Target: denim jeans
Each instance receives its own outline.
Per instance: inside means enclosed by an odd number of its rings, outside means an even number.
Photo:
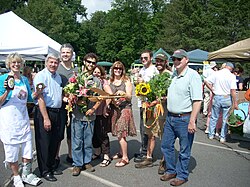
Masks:
[[[187,180],[189,175],[188,168],[190,158],[191,154],[191,150],[194,137],[194,134],[190,134],[188,131],[188,126],[190,118],[190,115],[178,117],[175,117],[168,115],[165,122],[162,140],[161,147],[166,163],[166,169],[165,173],[170,174],[177,174],[177,178],[183,180]],[[176,164],[175,147],[176,146],[174,146],[176,138],[179,138],[180,149],[177,162]]]
[[[220,112],[221,109],[222,111],[222,123],[221,134],[221,138],[223,138],[225,139],[227,132],[227,123],[226,123],[232,103],[231,97],[230,95],[224,96],[220,95],[216,95],[213,97],[212,106],[212,112],[209,127],[209,137],[213,137],[215,133],[216,124],[218,120]]]
[[[72,152],[73,164],[73,166],[77,166],[79,167],[83,166],[83,165],[91,162],[92,156],[92,141],[93,133],[94,121],[82,121],[78,120],[75,118],[72,119],[71,130]]]

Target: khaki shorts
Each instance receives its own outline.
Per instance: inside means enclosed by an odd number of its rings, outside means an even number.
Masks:
[[[151,117],[153,118],[148,119],[146,123],[147,127],[145,126],[144,125],[145,134],[147,134],[149,136],[159,137],[161,138],[163,133],[163,129],[165,122],[166,118],[160,118],[156,121],[155,122],[155,118]],[[148,128],[149,126],[151,127],[149,128]],[[153,125],[151,124],[154,123]]]

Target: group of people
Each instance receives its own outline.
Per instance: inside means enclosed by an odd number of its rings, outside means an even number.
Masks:
[[[78,176],[83,169],[93,173],[96,169],[91,165],[91,161],[102,157],[101,167],[107,167],[113,159],[118,159],[115,167],[123,167],[129,164],[127,136],[137,136],[132,110],[132,83],[127,75],[124,64],[119,61],[114,62],[111,68],[109,80],[107,79],[104,69],[97,65],[98,59],[97,55],[93,53],[86,54],[83,58],[81,70],[90,77],[97,90],[102,90],[115,98],[99,99],[95,102],[88,100],[84,103],[87,107],[86,112],[82,112],[79,105],[75,104],[72,112],[66,111],[66,104],[70,102],[69,95],[64,93],[63,88],[68,84],[70,78],[80,73],[71,61],[73,54],[73,47],[69,44],[63,44],[60,50],[60,56],[53,54],[48,54],[45,60],[45,68],[37,73],[33,80],[33,94],[30,88],[30,84],[27,78],[21,75],[21,69],[24,65],[24,61],[20,55],[16,53],[9,55],[6,60],[6,65],[11,72],[0,76],[0,138],[4,145],[5,155],[5,162],[9,164],[14,175],[14,186],[22,187],[24,182],[37,186],[42,180],[34,175],[31,170],[32,156],[32,149],[30,124],[26,105],[27,101],[34,101],[35,105],[34,116],[35,142],[36,146],[38,166],[41,177],[48,181],[57,181],[56,175],[61,175],[60,164],[60,143],[64,139],[65,127],[68,149],[67,162],[71,163],[73,167],[72,176]],[[171,185],[178,186],[188,181],[188,168],[196,125],[197,116],[200,110],[202,99],[202,80],[196,71],[188,67],[188,56],[186,51],[182,49],[177,49],[172,56],[174,71],[169,67],[166,55],[162,53],[157,54],[154,66],[152,62],[153,56],[151,51],[147,50],[143,51],[140,57],[143,67],[138,73],[137,83],[148,81],[158,74],[167,73],[171,75],[172,81],[166,95],[161,98],[165,109],[164,115],[157,120],[157,124],[148,129],[144,127],[142,101],[137,101],[141,111],[140,117],[141,149],[134,159],[136,168],[144,168],[153,165],[153,153],[157,137],[161,137],[161,148],[163,156],[159,170],[161,181],[170,181]],[[120,148],[115,155],[110,155],[109,131],[118,139]],[[22,146],[21,153],[23,159],[21,174],[18,170],[18,157],[20,144]],[[180,150],[177,163],[174,146],[176,138],[179,138]],[[9,88],[9,82],[7,77],[14,74],[14,88]],[[148,107],[154,107],[157,102],[152,102]]]
[[[222,65],[219,71],[215,62],[210,62],[210,68],[206,69],[203,73],[204,78],[204,97],[203,114],[205,118],[207,116],[206,128],[205,132],[210,140],[214,139],[215,136],[219,136],[221,144],[226,142],[226,136],[228,131],[227,126],[227,120],[230,114],[230,109],[238,109],[237,96],[237,91],[243,90],[243,80],[241,76],[243,72],[243,69],[239,67],[235,68],[233,64],[229,62],[222,64]]]

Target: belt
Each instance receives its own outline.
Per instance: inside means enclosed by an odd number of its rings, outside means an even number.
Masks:
[[[168,112],[169,117],[170,116],[177,117],[187,116],[191,115],[191,112],[183,113],[178,113],[180,114]]]
[[[55,112],[59,113],[61,109],[62,108],[56,108],[46,107],[47,111]],[[34,106],[39,110],[39,106],[37,105]]]
[[[59,113],[60,112],[60,108],[54,108],[46,107],[48,111]]]

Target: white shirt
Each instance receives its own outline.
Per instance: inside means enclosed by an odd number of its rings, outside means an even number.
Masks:
[[[143,67],[139,72],[139,76],[145,81],[143,82],[149,82],[151,78],[152,79],[155,75],[159,74],[159,72],[155,66],[153,65],[152,65],[147,68]],[[138,107],[141,107],[141,101],[142,100],[138,99]]]
[[[236,76],[229,71],[229,69],[225,68],[224,69],[217,71],[213,74],[205,79],[207,82],[213,85],[213,91],[215,95],[230,95],[231,93],[231,89],[237,89],[236,80]]]
[[[145,82],[149,82],[151,78],[152,78],[156,75],[160,73],[159,72],[155,66],[153,65],[152,65],[147,68],[144,67],[140,70],[139,75]]]

